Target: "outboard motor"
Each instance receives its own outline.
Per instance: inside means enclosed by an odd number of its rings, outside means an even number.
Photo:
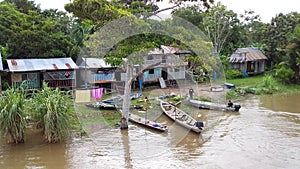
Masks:
[[[196,123],[196,127],[197,127],[202,130],[204,126],[204,123],[201,121],[197,121]]]
[[[241,107],[241,105],[234,105],[235,111],[239,111],[239,110]]]

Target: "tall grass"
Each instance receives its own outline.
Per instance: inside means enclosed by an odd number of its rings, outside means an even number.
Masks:
[[[1,134],[4,135],[8,136],[8,142],[11,143],[23,143],[25,138],[26,118],[25,106],[26,104],[26,93],[23,87],[22,86],[20,87],[16,87],[10,88],[5,91],[1,94],[0,103],[1,112],[0,113],[0,126]]]
[[[46,83],[43,83],[43,87],[42,90],[34,94],[31,100],[32,107],[31,108],[31,116],[34,121],[43,129],[43,133],[45,141],[51,143],[55,143],[63,140],[70,135],[71,124],[72,112],[73,111],[70,96],[64,93],[58,88],[52,89],[48,87]]]

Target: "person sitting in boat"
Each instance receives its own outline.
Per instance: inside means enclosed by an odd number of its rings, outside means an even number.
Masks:
[[[233,107],[233,104],[231,100],[229,100],[228,103],[227,107]]]

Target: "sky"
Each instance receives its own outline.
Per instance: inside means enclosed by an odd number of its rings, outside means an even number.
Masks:
[[[221,4],[226,5],[228,10],[232,10],[236,13],[239,14],[244,13],[245,10],[251,10],[255,11],[255,14],[259,14],[261,17],[263,22],[270,22],[272,17],[273,17],[277,16],[275,15],[281,13],[286,14],[292,12],[296,12],[300,13],[300,0],[215,0],[215,2],[217,2],[221,1]],[[36,4],[40,4],[42,9],[50,8],[54,8],[62,10],[64,10],[64,4],[70,2],[70,0],[35,0]]]

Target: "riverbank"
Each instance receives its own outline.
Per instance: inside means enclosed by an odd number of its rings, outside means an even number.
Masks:
[[[236,84],[237,90],[240,90],[240,92],[256,94],[258,95],[263,94],[288,94],[299,93],[300,91],[300,85],[288,84],[290,85],[280,83],[280,82],[273,78],[273,76],[268,74],[263,75],[255,76],[239,79],[227,80],[228,83]]]

